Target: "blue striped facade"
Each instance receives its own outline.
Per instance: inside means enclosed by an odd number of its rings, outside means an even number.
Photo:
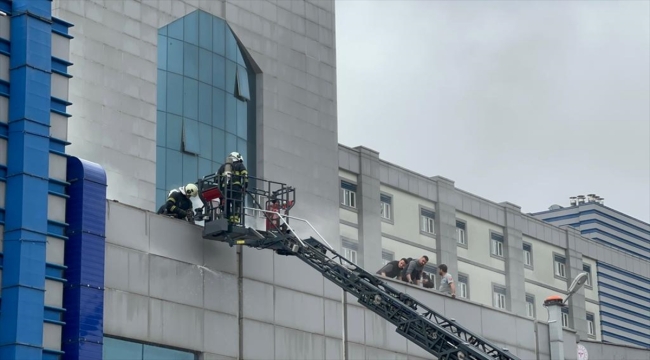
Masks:
[[[598,262],[597,267],[602,339],[614,343],[621,343],[650,348],[650,290],[650,280],[625,270],[617,268],[602,262]]]
[[[103,296],[93,302],[86,289],[81,290],[81,306],[74,307],[74,297],[69,290],[85,285],[103,287],[103,242],[105,203],[105,179],[100,186],[103,170],[97,165],[87,165],[80,169],[81,159],[69,158],[71,179],[81,175],[81,180],[71,185],[63,179],[51,178],[52,170],[51,157],[66,158],[65,147],[70,144],[65,140],[52,135],[51,115],[66,119],[71,116],[67,111],[69,101],[53,96],[52,75],[72,78],[67,69],[73,64],[53,55],[52,37],[72,39],[68,31],[73,25],[52,16],[52,0],[0,0],[0,10],[5,13],[10,24],[10,38],[0,38],[0,54],[9,57],[10,81],[0,80],[0,97],[7,99],[9,109],[6,123],[0,121],[0,140],[6,143],[6,165],[0,161],[0,182],[4,182],[4,209],[0,207],[0,224],[3,228],[0,267],[2,271],[2,291],[0,295],[0,359],[22,359],[101,358],[101,346],[103,314]],[[64,287],[64,302],[61,306],[45,305],[46,282],[58,284]],[[65,243],[65,263],[48,263],[47,249],[49,239]],[[64,335],[61,346],[49,348],[44,345],[44,330],[61,331]],[[68,211],[65,215],[62,208],[56,208],[58,220],[50,218],[49,201],[62,198]],[[92,357],[93,352],[83,352],[82,341],[95,341],[99,348]],[[102,243],[100,251],[87,249]],[[95,218],[88,218],[83,211],[91,211]],[[93,333],[88,325],[91,321],[95,321]],[[77,337],[69,336],[76,331],[80,333]]]

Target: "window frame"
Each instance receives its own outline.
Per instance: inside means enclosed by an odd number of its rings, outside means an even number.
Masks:
[[[533,270],[534,268],[533,247],[532,243],[528,242],[523,242],[523,259],[524,267],[528,269]],[[530,264],[526,264],[526,255],[527,251],[530,255]],[[531,249],[530,250],[526,250],[526,246],[527,246]]]
[[[394,200],[394,196],[390,194],[384,192],[380,192],[380,217],[382,222],[388,223],[394,225],[394,208],[393,204]],[[389,217],[387,218],[383,215],[384,211],[384,204],[388,205],[389,214],[388,215]],[[382,198],[383,197],[387,197],[389,201],[388,203],[384,202]]]
[[[385,266],[388,262],[396,260],[395,259],[395,253],[392,251],[384,249],[382,249],[382,266]]]
[[[567,329],[571,328],[571,325],[570,312],[568,307],[564,307],[562,308],[561,309],[561,317],[562,327]],[[566,320],[566,326],[565,323],[565,318]]]
[[[588,274],[587,280],[584,285],[586,287],[584,288],[593,289],[593,281],[592,276],[591,265],[587,263],[583,262],[582,268],[583,266],[583,272],[587,272]]]
[[[554,252],[553,255],[553,259],[554,277],[557,279],[566,281],[567,279],[566,258],[566,257],[560,254]],[[562,269],[563,275],[559,274],[559,270]],[[558,259],[562,259],[562,262],[558,261]]]
[[[433,289],[438,289],[437,274],[437,265],[431,264],[429,261],[424,267],[422,271],[422,273],[430,274],[429,275],[434,285]],[[414,261],[418,261],[419,257],[414,259]]]
[[[235,95],[239,100],[246,101],[250,101],[250,88],[248,76],[248,69],[238,64],[237,63],[236,68],[235,80],[236,84]],[[241,86],[245,83],[245,87]]]
[[[526,312],[527,310],[526,316],[535,319],[537,314],[536,309],[535,296],[527,293],[525,296],[526,308]],[[529,304],[532,304],[532,316],[528,314]]]
[[[586,312],[587,330],[588,337],[595,339],[597,337],[596,333],[595,314],[590,312]],[[593,329],[593,332],[589,330]],[[591,316],[591,320],[589,319]]]
[[[468,240],[467,225],[467,221],[459,219],[456,219],[456,228],[457,242],[457,246],[467,249],[468,249]],[[461,230],[463,235],[464,243],[460,243],[460,238]],[[463,225],[463,228],[458,227],[459,223]]]
[[[339,184],[339,190],[340,198],[339,205],[340,207],[350,211],[357,212],[358,210],[357,205],[358,201],[358,195],[357,197],[358,189],[358,184],[352,181],[347,179],[341,178]],[[346,194],[352,196],[349,198],[355,201],[348,200],[348,202],[354,202],[353,206],[344,203],[346,199]],[[350,185],[350,187],[354,187],[355,190],[347,189],[344,186],[344,184]]]
[[[505,260],[505,239],[504,235],[492,230],[489,231],[490,247],[490,256],[493,258],[501,260]],[[494,243],[500,243],[501,245],[501,255],[497,254],[494,253],[495,247]],[[494,236],[497,236],[501,238],[501,240],[494,239]]]
[[[469,280],[469,275],[464,273],[458,273],[457,284],[457,298],[459,297],[468,300],[470,300]],[[461,284],[464,285],[465,289],[466,296],[465,297],[461,296],[462,291],[462,287]]]
[[[507,289],[505,286],[498,284],[492,284],[492,306],[497,309],[505,310],[507,311],[508,309],[507,298]],[[503,296],[503,307],[499,307],[498,308],[496,299],[497,300],[496,296],[497,294],[501,296]]]
[[[341,251],[344,258],[356,265],[358,265],[358,242],[347,238],[341,238]],[[353,253],[355,258],[354,262],[350,257]]]
[[[419,228],[420,234],[426,236],[434,238],[436,237],[436,231],[435,220],[436,212],[434,209],[420,205],[418,210],[419,220]],[[426,220],[427,222],[431,219],[432,228],[432,232],[430,232],[423,230],[424,225]],[[434,216],[432,218],[423,214],[423,211],[427,212],[431,212]],[[427,220],[423,219],[426,218]]]

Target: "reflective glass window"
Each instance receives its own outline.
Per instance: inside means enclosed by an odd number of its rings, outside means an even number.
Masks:
[[[235,94],[235,86],[237,66],[234,62],[227,60],[226,61],[225,73],[226,79],[225,89],[228,93],[232,94]]]
[[[179,74],[183,74],[183,42],[179,40],[169,37],[167,43],[167,71],[173,72]]]
[[[182,176],[183,174],[182,184],[193,183],[197,181],[198,177],[198,157],[190,154],[183,154],[182,163]]]
[[[212,147],[211,149],[212,141],[212,128],[211,124],[207,124],[199,123],[200,150],[199,155],[204,158],[210,159],[212,155]]]
[[[184,18],[180,18],[180,19],[174,21],[167,26],[168,30],[168,36],[175,39],[183,41],[183,29],[184,27],[183,22]]]
[[[166,70],[167,68],[167,45],[168,39],[167,37],[162,35],[158,35],[157,50],[158,48],[158,69]]]
[[[226,60],[220,56],[213,56],[212,77],[212,85],[216,87],[221,89],[226,90],[225,64]]]
[[[183,151],[188,153],[195,154],[200,154],[200,146],[199,127],[197,121],[186,118],[183,121]]]
[[[247,139],[248,120],[247,113],[247,103],[242,101],[237,101],[237,112],[236,116],[237,118],[237,122],[236,126],[237,128],[236,133],[239,138]]]
[[[157,136],[156,141],[158,146],[165,146],[166,144],[166,128],[167,124],[166,119],[166,113],[162,111],[157,111]]]
[[[122,360],[126,359],[133,360],[142,360],[143,344],[105,337],[103,340],[103,360]]]
[[[237,133],[237,100],[232,96],[230,95],[226,97],[226,116],[225,120],[226,124],[225,131],[235,134]]]
[[[183,101],[183,117],[190,118],[196,120],[198,119],[198,103],[199,99],[198,88],[198,81],[187,77],[184,78]]]
[[[200,81],[207,84],[212,85],[212,80],[213,76],[212,72],[213,62],[213,53],[205,49],[200,48],[199,51],[199,66],[198,77]]]
[[[183,38],[186,43],[189,43],[194,45],[198,45],[199,39],[199,32],[198,34],[199,26],[199,12],[195,11],[187,15],[183,18],[184,24],[184,36]]]
[[[213,127],[212,132],[213,136],[212,147],[212,160],[221,163],[225,160],[226,155],[225,148],[225,134],[224,130]]]
[[[245,100],[250,100],[250,92],[249,88],[248,75],[246,69],[238,65],[236,74],[237,78],[237,96]]]
[[[193,78],[194,79],[198,79],[199,55],[199,48],[195,45],[184,43],[183,50],[184,48],[183,61],[183,72],[184,76]]]
[[[182,154],[180,151],[172,150],[168,148],[166,151],[166,160],[168,165],[166,168],[166,189],[170,190],[177,187],[181,186],[182,182]]]
[[[226,93],[222,90],[213,88],[212,99],[212,122],[214,127],[225,130],[226,106]]]
[[[201,82],[199,82],[198,107],[198,120],[203,123],[212,125],[212,86]]]
[[[162,188],[166,188],[166,178],[165,180],[166,172],[166,148],[157,145],[156,150],[156,160],[157,164],[156,169],[156,182],[157,186]]]
[[[225,43],[226,23],[221,19],[213,18],[213,46],[212,50],[213,52],[222,56],[225,56],[226,53],[225,48]]]
[[[237,60],[237,54],[238,48],[236,39],[234,35],[228,26],[226,26],[226,33],[225,37],[226,45],[226,58],[234,62]]]
[[[214,173],[218,170],[215,168],[214,170],[212,167],[212,161],[208,159],[203,158],[199,158],[198,161],[198,168],[199,174],[198,172],[199,177],[201,177],[210,174]]]
[[[168,72],[167,75],[167,98],[166,111],[173,114],[182,115],[183,113],[183,77],[180,75]]]
[[[199,16],[199,46],[204,49],[211,51],[213,47],[213,28],[212,30],[213,22],[213,16],[205,12],[200,11]]]
[[[166,111],[166,105],[167,83],[167,72],[158,69],[157,74],[157,109],[159,110]]]
[[[172,149],[180,151],[181,149],[182,128],[183,124],[182,119],[180,116],[169,113],[167,113],[166,119],[167,125],[166,148]]]
[[[229,153],[233,151],[237,151],[237,139],[236,135],[230,133],[226,133],[226,152]]]

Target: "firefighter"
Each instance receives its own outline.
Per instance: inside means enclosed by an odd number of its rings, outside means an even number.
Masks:
[[[278,200],[278,192],[277,190],[273,192],[269,202],[268,202],[266,210],[270,212],[266,214],[266,231],[274,231],[285,232],[287,231],[287,227],[283,220],[282,222],[279,214],[285,215],[287,214],[287,210],[293,206],[293,201]]]
[[[241,204],[248,184],[248,171],[243,163],[244,159],[239,152],[231,152],[226,159],[226,162],[218,169],[217,174],[220,179],[221,187],[226,199],[226,215],[230,222],[235,223],[240,223]]]
[[[159,209],[157,213],[160,214],[172,214],[179,219],[183,219],[187,217],[189,211],[192,211],[193,204],[191,198],[197,196],[198,192],[198,187],[194,184],[191,183],[170,191],[167,201]]]

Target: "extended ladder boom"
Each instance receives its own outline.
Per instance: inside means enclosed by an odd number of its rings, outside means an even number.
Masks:
[[[507,360],[519,360],[516,356],[492,344],[453,321],[449,320],[405,293],[401,293],[383,281],[347,260],[329,246],[313,238],[301,240],[288,224],[289,218],[305,221],[320,237],[320,234],[305,220],[288,216],[288,211],[295,202],[295,188],[261,179],[254,179],[258,184],[258,188],[246,190],[256,208],[248,208],[243,205],[245,198],[238,196],[231,197],[230,185],[212,175],[199,180],[200,195],[207,219],[203,231],[203,238],[227,243],[231,246],[242,245],[260,249],[271,249],[282,255],[290,255],[295,256],[319,272],[326,278],[347,292],[358,298],[358,302],[397,327],[397,332],[441,360],[488,360],[492,359]],[[262,213],[267,219],[267,229],[263,231],[244,226],[245,210],[251,210]],[[262,206],[256,197],[266,199],[266,206]],[[222,200],[215,205],[214,198]],[[275,209],[284,209],[282,214]]]

